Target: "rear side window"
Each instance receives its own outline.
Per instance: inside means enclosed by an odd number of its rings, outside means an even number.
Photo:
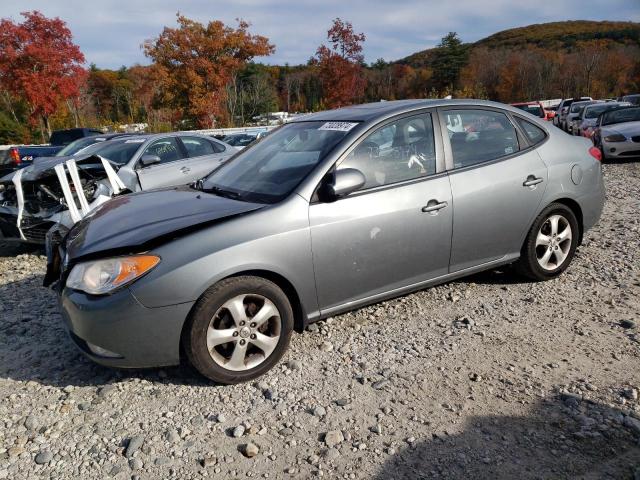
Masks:
[[[493,160],[515,153],[520,150],[516,129],[505,114],[486,110],[446,110],[444,113],[453,156],[454,168],[461,168]]]
[[[526,120],[516,117],[516,121],[525,133],[528,139],[533,146],[543,141],[546,137],[544,130],[530,122]]]
[[[213,142],[211,142],[207,139],[196,137],[180,137],[182,142],[186,149],[188,153],[189,157],[197,157],[206,155],[210,155],[216,153],[214,149]]]

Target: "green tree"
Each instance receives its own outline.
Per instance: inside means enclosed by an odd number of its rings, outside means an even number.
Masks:
[[[436,49],[432,63],[433,74],[432,81],[436,89],[442,91],[447,90],[451,91],[455,89],[458,83],[461,69],[467,64],[468,50],[467,46],[462,43],[456,32],[450,32],[442,38]]]

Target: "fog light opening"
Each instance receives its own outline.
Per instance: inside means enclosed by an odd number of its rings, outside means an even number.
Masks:
[[[86,343],[90,351],[97,356],[108,358],[122,358],[121,355],[98,346],[87,341]]]

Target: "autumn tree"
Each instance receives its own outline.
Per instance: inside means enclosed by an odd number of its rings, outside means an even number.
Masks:
[[[362,53],[363,47],[362,45],[366,38],[363,33],[355,33],[352,24],[337,17],[326,35],[330,46],[321,45],[317,50],[315,59],[319,68],[323,91],[323,103],[328,108],[335,108],[355,103],[363,98],[366,86],[366,79],[363,73],[363,65],[364,57]]]
[[[163,104],[179,110],[185,119],[194,121],[199,127],[210,127],[225,119],[225,106],[226,87],[240,69],[255,57],[270,55],[275,49],[266,37],[249,33],[249,24],[239,19],[237,28],[227,27],[222,21],[213,21],[205,25],[177,14],[178,28],[165,27],[159,37],[145,42],[143,46],[144,53],[156,63],[162,83],[160,95]]]
[[[48,19],[38,11],[22,12],[24,19],[23,23],[16,23],[9,19],[0,19],[0,82],[7,91],[25,101],[29,107],[30,121],[35,124],[42,122],[44,142],[44,130],[50,137],[51,133],[49,118],[65,100],[77,97],[80,93],[80,88],[85,79],[86,73],[82,66],[84,57],[78,46],[73,43],[71,33],[64,21],[58,18]]]

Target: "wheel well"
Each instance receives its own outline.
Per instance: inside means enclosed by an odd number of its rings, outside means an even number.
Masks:
[[[266,270],[248,270],[246,271],[238,272],[226,278],[230,278],[240,276],[252,276],[264,278],[274,283],[280,288],[281,288],[289,300],[290,301],[294,316],[294,330],[299,333],[303,332],[306,324],[306,315],[303,308],[298,294],[294,287],[286,278],[279,274]]]
[[[581,208],[577,202],[569,198],[563,198],[555,200],[555,203],[560,203],[570,208],[575,215],[578,222],[579,234],[578,245],[582,244],[583,232],[583,216]]]

